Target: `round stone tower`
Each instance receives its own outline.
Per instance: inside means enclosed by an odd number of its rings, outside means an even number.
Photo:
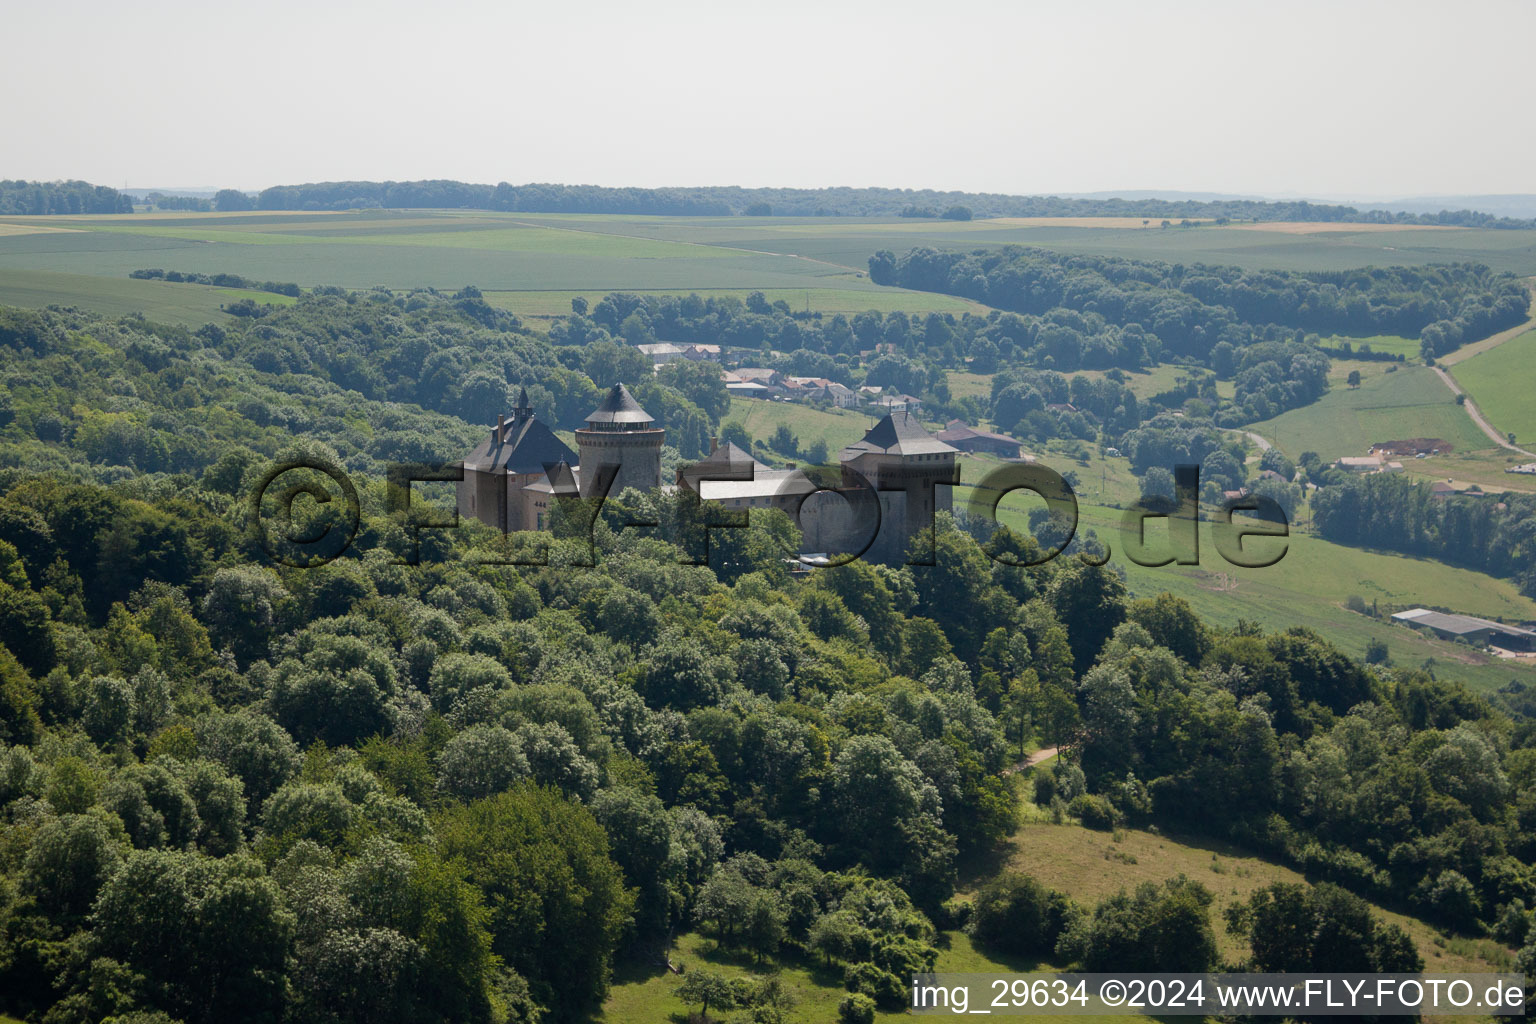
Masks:
[[[574,431],[579,451],[580,494],[583,498],[595,496],[617,497],[626,486],[649,491],[661,485],[661,452],[666,432],[655,425],[654,418],[643,409],[623,384],[614,385],[600,405],[587,418],[585,427]],[[603,494],[602,479],[613,473],[613,481]]]

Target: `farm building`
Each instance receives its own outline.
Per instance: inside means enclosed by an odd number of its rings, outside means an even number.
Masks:
[[[963,452],[981,452],[1016,459],[1022,457],[1022,442],[1009,436],[975,429],[959,419],[953,419],[946,424],[946,428],[935,436],[945,443]]]
[[[778,371],[770,368],[754,367],[742,367],[731,371],[738,380],[755,382],[770,387],[780,387],[784,383],[782,374]]]
[[[1425,629],[1442,638],[1450,640],[1462,639],[1476,646],[1495,646],[1515,650],[1536,650],[1536,631],[1472,616],[1442,613],[1420,608],[1392,614],[1392,620],[1418,629]]]
[[[635,345],[641,353],[651,358],[655,365],[684,359],[692,361],[709,360],[719,361],[720,355],[720,345],[662,343]]]
[[[919,398],[909,395],[900,393],[880,394],[870,404],[875,407],[890,412],[896,412],[900,411],[915,412],[921,409],[922,403]]]

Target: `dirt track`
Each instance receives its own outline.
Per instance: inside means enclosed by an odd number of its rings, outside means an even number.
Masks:
[[[1486,435],[1500,447],[1532,458],[1536,461],[1536,453],[1526,450],[1510,443],[1487,422],[1474,402],[1447,371],[1437,364],[1433,370],[1454,394],[1465,396],[1464,407],[1474,423],[1480,427]]]

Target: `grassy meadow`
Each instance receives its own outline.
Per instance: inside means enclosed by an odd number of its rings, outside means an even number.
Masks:
[[[1030,873],[1046,885],[1069,893],[1088,906],[1121,890],[1186,874],[1213,892],[1212,920],[1221,956],[1229,961],[1247,955],[1246,944],[1223,928],[1223,910],[1276,882],[1297,883],[1306,879],[1297,871],[1221,841],[1128,829],[1102,833],[1073,824],[1051,824],[1038,809],[1026,804],[1026,822],[1005,844],[970,863],[959,893],[964,899],[1001,869]],[[709,969],[730,978],[773,973],[794,1002],[786,1018],[795,1024],[822,1024],[836,1019],[836,1006],[845,994],[839,970],[826,968],[816,957],[785,956],[775,963],[757,963],[748,955],[718,949],[712,939],[694,932],[677,937],[669,957],[687,970]],[[698,1007],[685,1005],[676,993],[683,979],[658,966],[630,965],[620,968],[598,1019],[606,1024],[658,1024],[686,1020]],[[1510,969],[1510,952],[1492,940],[1451,937],[1427,923],[1374,903],[1371,910],[1379,918],[1406,929],[1431,972],[1484,972]],[[989,954],[959,930],[939,934],[937,972],[1006,974],[1059,970],[1058,965]],[[1106,1022],[1140,1019],[1136,1014],[1073,1017],[1077,1020]],[[906,1012],[877,1013],[877,1021],[906,1019]]]
[[[1031,874],[1049,887],[1072,893],[1079,901],[1092,903],[1145,882],[1158,882],[1182,874],[1205,885],[1213,894],[1212,918],[1222,958],[1234,959],[1247,954],[1246,943],[1228,934],[1221,923],[1226,906],[1246,901],[1253,892],[1278,882],[1299,883],[1304,875],[1227,843],[1204,838],[1178,837],[1133,829],[1100,832],[1069,824],[1055,825],[1036,816],[1017,831],[998,860],[1009,869]],[[1421,921],[1373,904],[1373,914],[1405,929],[1414,941],[1430,972],[1466,972],[1508,969],[1509,951],[1490,940],[1455,939]]]
[[[1450,442],[1459,455],[1491,448],[1491,442],[1476,426],[1442,381],[1428,367],[1406,366],[1387,372],[1395,364],[1361,363],[1363,381],[1359,388],[1340,387],[1336,382],[1320,401],[1252,425],[1248,428],[1271,441],[1293,458],[1310,449],[1328,461],[1343,456],[1365,455],[1373,442],[1433,436]]]
[[[1536,440],[1536,382],[1532,376],[1536,369],[1536,331],[1530,331],[1454,366],[1453,376],[1470,395],[1490,424],[1497,430],[1515,433],[1517,443],[1528,445]]]
[[[797,436],[799,451],[806,452],[817,440],[824,441],[833,457],[840,449],[861,439],[877,418],[862,410],[842,409],[822,410],[800,404],[736,398],[732,400],[730,411],[721,421],[740,423],[755,441],[767,441],[780,425],[786,426]]]

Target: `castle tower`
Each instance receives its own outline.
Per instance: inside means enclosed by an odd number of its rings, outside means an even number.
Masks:
[[[583,498],[594,496],[607,469],[617,472],[605,497],[617,497],[626,486],[649,491],[661,485],[661,453],[666,431],[655,426],[654,418],[642,408],[622,383],[614,385],[601,404],[588,416],[585,427],[575,431],[580,458],[580,493]]]
[[[877,536],[863,557],[869,560],[899,565],[905,563],[911,541],[922,531],[934,527],[936,510],[950,510],[952,503],[950,485],[957,483],[955,448],[937,439],[910,413],[902,409],[886,416],[868,431],[862,440],[842,450],[839,457],[844,470],[845,486],[864,486],[849,473],[850,469],[879,494],[880,520]],[[840,536],[864,536],[865,525],[845,521],[850,510],[827,511],[814,528],[805,528],[808,543],[825,550],[843,550]]]

